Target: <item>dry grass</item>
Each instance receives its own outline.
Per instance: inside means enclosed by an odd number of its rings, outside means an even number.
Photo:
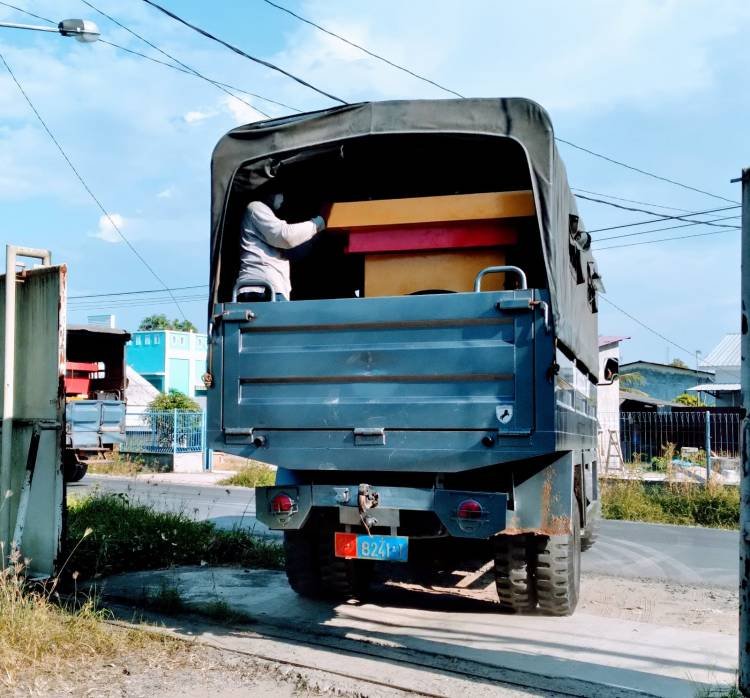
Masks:
[[[0,570],[0,691],[5,695],[14,692],[28,694],[59,681],[63,677],[87,672],[93,661],[98,663],[121,656],[125,653],[145,652],[167,656],[180,650],[183,645],[174,640],[138,629],[126,629],[114,628],[103,622],[109,617],[108,612],[97,608],[93,599],[82,599],[80,603],[63,604],[55,590],[56,582],[49,588],[29,586],[25,580],[23,562],[14,556],[9,566]]]
[[[115,452],[106,460],[101,460],[93,459],[88,461],[88,473],[98,474],[132,476],[146,472],[158,472],[161,470],[167,470],[166,466],[162,468],[146,462],[141,458],[135,455],[128,455]]]
[[[266,464],[248,459],[246,465],[233,475],[220,481],[216,484],[222,485],[239,486],[252,488],[260,486],[269,486],[275,483],[276,470]]]

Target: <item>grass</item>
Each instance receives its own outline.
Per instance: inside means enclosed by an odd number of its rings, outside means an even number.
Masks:
[[[97,460],[93,459],[88,461],[88,472],[98,474],[102,474],[132,476],[145,472],[158,472],[168,470],[167,466],[160,467],[151,463],[147,463],[144,459],[136,455],[129,455],[115,452],[106,460]]]
[[[66,568],[71,573],[78,572],[84,578],[127,571],[161,568],[177,565],[215,564],[278,569],[283,568],[283,549],[275,543],[260,540],[241,530],[220,530],[208,521],[196,521],[183,513],[164,513],[130,502],[126,495],[95,494],[69,504],[68,515],[69,546],[77,545]],[[88,528],[92,530],[89,536],[82,535]]]
[[[636,480],[612,481],[602,482],[602,513],[604,518],[685,525],[693,525],[729,529],[737,529],[739,525],[739,515],[740,497],[738,488],[718,485],[704,485],[680,482],[653,483]]]
[[[217,484],[224,485],[229,485],[254,488],[260,486],[267,486],[275,484],[276,471],[267,465],[258,461],[248,460],[248,464],[228,478],[222,480]]]
[[[183,645],[174,640],[138,629],[113,628],[102,622],[109,618],[108,612],[97,608],[94,600],[86,599],[80,604],[62,604],[54,591],[54,585],[49,589],[28,586],[23,574],[23,563],[16,557],[9,566],[0,570],[0,690],[4,694],[23,689],[24,694],[46,693],[40,686],[52,684],[66,675],[75,676],[92,665],[119,658],[128,653],[143,651],[150,656],[171,655]]]

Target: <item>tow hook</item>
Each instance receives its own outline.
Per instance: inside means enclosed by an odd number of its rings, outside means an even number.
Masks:
[[[379,503],[379,495],[376,491],[372,490],[369,484],[361,483],[358,489],[358,507],[360,519],[368,535],[372,535],[370,529],[377,524],[377,519],[367,513],[369,510],[377,507]]]

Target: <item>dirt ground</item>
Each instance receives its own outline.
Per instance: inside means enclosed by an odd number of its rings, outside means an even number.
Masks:
[[[402,691],[354,681],[343,677],[192,643],[177,643],[176,649],[135,652],[104,663],[84,662],[78,667],[69,667],[52,675],[38,675],[23,682],[14,695],[131,697],[136,698],[196,698],[210,695],[231,698],[243,696],[273,696],[277,698],[296,696],[355,696],[366,698],[408,695]],[[726,589],[700,588],[638,580],[626,580],[608,577],[587,576],[583,580],[578,612],[604,617],[644,622],[678,628],[687,628],[731,634],[737,634],[737,593]],[[429,588],[405,582],[396,582],[397,586],[418,588],[424,592],[446,593],[491,600],[496,599],[490,571],[472,575],[456,572],[440,581],[442,585]],[[491,695],[506,696],[541,695],[538,691],[498,687]]]

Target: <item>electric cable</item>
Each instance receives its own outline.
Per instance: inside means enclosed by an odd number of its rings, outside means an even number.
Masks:
[[[270,0],[263,0],[267,4],[288,14],[302,22],[312,26],[317,29],[353,47],[378,60],[396,69],[408,74],[445,92],[460,98],[465,98],[465,96],[450,88],[444,86],[431,79],[419,74],[376,53],[302,16],[285,7]]]
[[[690,209],[679,208],[677,207],[631,199],[604,193],[597,192],[577,187],[571,187],[571,191],[577,191],[596,196],[601,197],[609,198],[621,201],[660,208],[677,211],[685,213],[689,213]]]
[[[19,7],[6,2],[0,1],[0,5],[4,6],[22,13],[29,16],[46,22],[52,25],[57,25],[58,23],[54,21]]]
[[[646,241],[602,247],[598,247],[594,250],[598,253],[607,250],[629,247],[658,243],[663,242],[674,241],[720,234],[726,233],[739,228],[736,226],[727,226],[726,230],[719,230],[706,233],[701,233],[689,235]]]
[[[739,202],[680,182],[676,180],[668,178],[628,164],[589,149],[562,138],[555,136],[555,140],[596,157],[652,178],[666,182],[682,188],[706,195],[713,198],[738,205]]]
[[[671,220],[685,220],[694,216],[701,215],[705,215],[740,208],[739,204],[720,208],[698,211],[680,215],[669,215],[645,209],[626,206],[579,194],[575,197],[599,203],[623,210],[643,213],[654,216],[659,220],[653,220],[641,221],[595,229],[587,231],[589,233],[602,232],[604,231],[636,226],[657,222]],[[710,225],[711,221],[704,221],[705,224]]]
[[[72,296],[68,296],[68,300],[75,300],[91,298],[109,297],[131,295],[142,295],[156,293],[162,293],[165,289],[162,288],[158,289],[136,290],[131,290],[119,292],[113,292]],[[168,290],[174,291],[189,290],[203,288],[208,288],[208,284],[202,284],[198,285],[195,285],[179,287],[172,287]]]
[[[226,94],[240,101],[266,118],[271,118],[270,115],[264,112],[254,105],[229,91],[223,86],[207,77],[201,73],[165,51],[152,42],[128,27],[110,15],[99,9],[87,0],[80,0],[87,6],[149,46],[195,76],[211,84]]]
[[[138,251],[122,232],[109,213],[82,176],[69,157],[35,106],[5,59],[4,55],[0,52],[0,59],[19,90],[45,131],[56,147],[84,189],[104,215],[113,228],[136,256],[163,287],[168,290],[167,285],[154,269]],[[169,295],[185,319],[187,318],[182,308],[169,290]]]
[[[142,1],[151,6],[178,22],[207,38],[222,45],[237,54],[258,64],[278,72],[302,85],[326,97],[343,105],[348,105],[348,102],[322,89],[317,87],[292,73],[270,62],[254,56],[231,44],[203,29],[191,23],[165,8],[152,0],[144,0]]]
[[[647,325],[637,318],[601,294],[598,294],[598,298],[604,301],[622,313],[642,327],[668,343],[693,357],[695,356],[695,353],[683,347]]]
[[[689,223],[685,223],[678,225],[664,227],[624,234],[605,237],[601,238],[597,237],[594,241],[595,244],[606,241],[636,236],[645,235],[653,233],[706,224],[702,220]],[[739,215],[735,215],[712,219],[712,223],[716,223],[723,220],[732,220],[742,217]],[[742,226],[724,226],[730,228],[734,227],[739,229]]]

